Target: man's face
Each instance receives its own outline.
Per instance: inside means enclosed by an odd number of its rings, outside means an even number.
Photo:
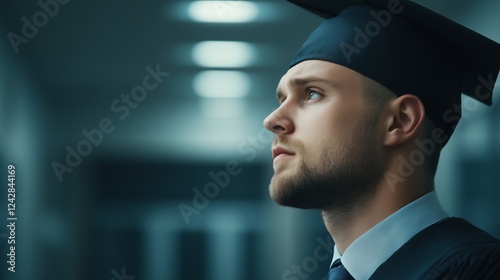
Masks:
[[[289,70],[282,78],[278,87],[278,98],[281,105],[264,120],[264,126],[275,134],[273,145],[273,160],[274,175],[270,184],[270,196],[278,203],[290,207],[324,209],[330,207],[348,207],[360,202],[369,192],[382,173],[383,164],[380,152],[375,147],[380,147],[381,135],[376,134],[379,119],[372,113],[374,109],[367,104],[363,96],[363,76],[345,67],[333,63],[316,60],[309,60],[300,63]]]

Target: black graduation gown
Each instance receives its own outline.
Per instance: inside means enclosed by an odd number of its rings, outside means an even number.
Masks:
[[[466,221],[459,218],[450,218],[430,226],[413,237],[376,270],[370,279],[374,280],[385,279],[445,279],[450,280],[473,279],[483,279],[500,280],[500,241]]]

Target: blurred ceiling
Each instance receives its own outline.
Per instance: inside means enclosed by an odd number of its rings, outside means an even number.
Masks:
[[[210,23],[193,21],[188,15],[189,1],[151,0],[147,1],[115,0],[98,1],[66,0],[67,4],[57,4],[57,10],[38,31],[26,44],[20,44],[16,58],[23,62],[39,89],[50,123],[48,128],[55,153],[63,153],[65,145],[74,145],[84,137],[80,130],[97,128],[102,118],[111,118],[117,129],[105,137],[99,152],[138,155],[156,155],[182,159],[212,159],[226,160],[236,157],[248,157],[242,150],[253,147],[261,159],[269,159],[268,140],[265,149],[261,147],[264,141],[252,144],[251,137],[262,137],[262,120],[276,106],[275,89],[280,77],[286,70],[289,62],[309,33],[320,23],[321,19],[284,1],[255,1],[259,10],[256,20],[245,23]],[[472,0],[442,1],[422,0],[418,2],[500,42],[498,13],[500,6],[496,0],[476,1]],[[191,54],[195,44],[202,41],[229,41],[248,42],[254,51],[251,64],[243,67],[203,67],[196,64]],[[250,85],[249,94],[242,98],[205,98],[197,95],[193,83],[197,74],[205,70],[240,70],[246,75]],[[0,5],[4,37],[10,47],[6,34],[12,32],[21,35],[24,17],[30,21],[45,19],[36,16],[43,8],[39,3],[59,3],[54,0],[38,1],[3,0]],[[142,84],[143,77],[147,74],[146,65],[170,74],[142,101],[122,121],[110,106],[116,99],[122,106],[121,94],[129,94],[134,87]],[[210,12],[215,13],[222,19],[247,8],[221,0]],[[222,89],[229,91],[246,80],[233,85],[230,81],[219,83]]]

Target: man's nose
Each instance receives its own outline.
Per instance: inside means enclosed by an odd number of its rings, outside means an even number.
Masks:
[[[266,117],[263,122],[264,127],[276,135],[283,135],[288,134],[293,132],[294,128],[293,122],[291,120],[286,108],[283,105],[279,107]]]

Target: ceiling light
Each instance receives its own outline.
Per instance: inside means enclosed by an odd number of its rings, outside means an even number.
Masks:
[[[249,43],[230,41],[205,41],[197,44],[193,47],[192,56],[193,61],[198,65],[204,67],[231,67],[231,68],[248,66],[254,62],[256,52],[254,47]]]
[[[248,1],[194,1],[188,7],[188,13],[191,18],[196,21],[205,22],[235,23],[249,22],[255,20],[258,15],[258,8],[256,4]]]
[[[239,71],[221,71],[211,70],[201,72],[195,76],[193,83],[194,90],[200,97],[217,98],[242,98],[249,94],[251,86],[250,79],[247,73]]]

